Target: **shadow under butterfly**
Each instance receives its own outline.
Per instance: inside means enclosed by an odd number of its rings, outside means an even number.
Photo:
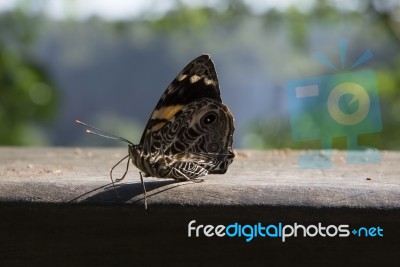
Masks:
[[[143,190],[142,184],[135,183],[125,184],[115,184],[114,188],[113,183],[108,183],[88,191],[68,201],[68,203],[96,203],[113,204],[134,203],[138,203],[144,201]],[[176,183],[176,181],[171,179],[159,179],[161,180],[146,182],[146,186],[147,198],[154,197],[169,190],[182,186],[189,185],[189,183]],[[118,198],[115,198],[116,190]]]
[[[128,154],[110,169],[110,177],[114,190],[118,193],[114,184],[124,179],[128,171],[130,160],[138,168],[143,189],[145,207],[147,211],[147,195],[143,177],[169,178],[181,181],[203,182],[198,178],[210,174],[225,174],[235,155],[232,148],[234,128],[234,118],[228,107],[223,104],[220,95],[219,85],[214,65],[209,55],[204,54],[198,57],[189,63],[178,75],[167,88],[152,113],[141,138],[140,143],[136,145],[124,138],[109,133],[77,120],[75,122],[88,128],[86,132],[95,135],[128,143]],[[115,167],[126,159],[128,159],[125,172],[122,177],[114,180],[112,174]]]

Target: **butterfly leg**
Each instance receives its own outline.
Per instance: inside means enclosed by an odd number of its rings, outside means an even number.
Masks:
[[[128,155],[127,155],[119,161],[111,168],[110,173],[110,177],[114,190],[115,191],[118,198],[120,198],[120,197],[115,187],[115,183],[116,183],[124,179],[128,171],[130,158],[128,158],[127,166],[125,172],[121,178],[117,179],[114,181],[112,177],[112,173],[115,168],[124,160],[128,157],[130,156]]]
[[[122,181],[125,177],[128,171],[129,167],[130,158],[128,158],[128,159],[125,172],[122,177],[115,180],[116,183]],[[125,156],[124,160],[126,158]]]
[[[147,212],[147,194],[143,178],[143,173],[141,172],[139,172],[142,185],[144,193],[144,201],[145,209]]]

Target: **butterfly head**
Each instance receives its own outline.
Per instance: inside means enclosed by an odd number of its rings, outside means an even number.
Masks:
[[[142,149],[141,151],[141,146],[139,145],[129,144],[128,147],[129,156],[132,160],[134,163],[136,159],[140,158],[140,156]]]

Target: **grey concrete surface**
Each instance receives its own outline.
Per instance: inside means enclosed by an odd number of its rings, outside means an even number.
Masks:
[[[234,161],[225,175],[207,175],[202,183],[178,182],[168,179],[144,178],[148,195],[148,205],[157,204],[173,204],[193,206],[280,206],[326,208],[347,207],[351,208],[394,209],[400,208],[400,152],[381,151],[381,164],[364,164],[356,165],[346,164],[346,151],[333,151],[333,167],[329,169],[300,169],[298,159],[301,152],[289,150],[255,151],[238,150]],[[4,203],[81,203],[143,205],[143,193],[138,171],[133,165],[129,166],[129,171],[126,179],[116,185],[117,196],[110,183],[109,172],[112,166],[127,154],[127,149],[118,148],[11,148],[4,147],[0,149],[0,201]],[[125,169],[126,163],[121,163],[115,173],[115,178],[121,176]]]

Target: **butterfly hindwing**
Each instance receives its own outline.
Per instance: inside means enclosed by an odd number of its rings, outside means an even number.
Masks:
[[[226,106],[213,99],[205,98],[185,106],[180,114],[173,118],[158,132],[154,133],[151,140],[153,147],[163,149],[165,155],[177,162],[195,162],[208,171],[212,173],[224,173],[231,162],[234,156],[232,149],[233,135],[234,130],[232,114]]]

